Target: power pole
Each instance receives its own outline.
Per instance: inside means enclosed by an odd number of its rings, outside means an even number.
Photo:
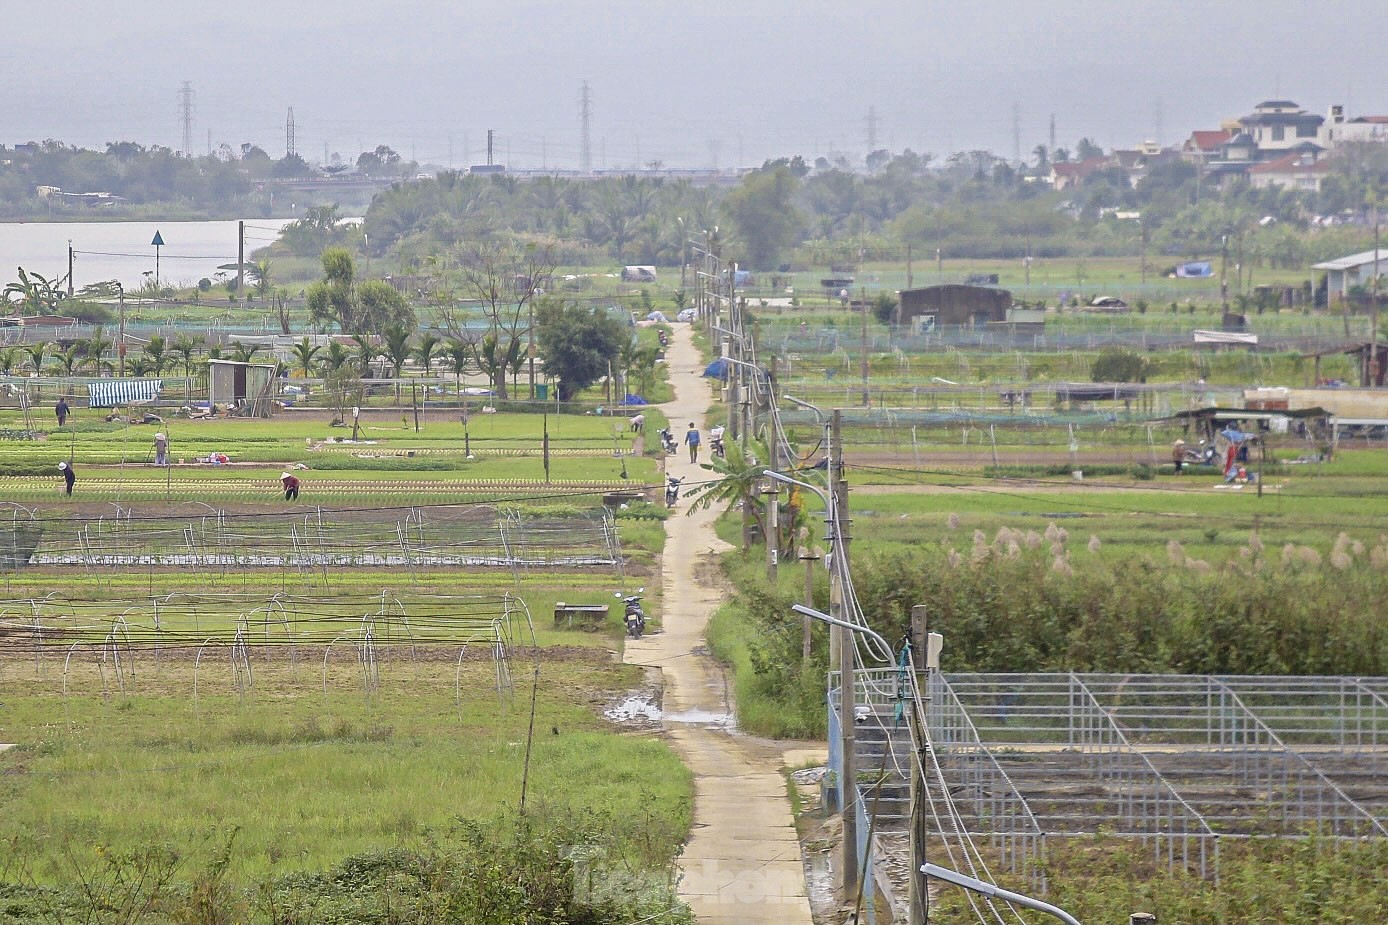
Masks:
[[[238,243],[237,282],[237,297],[243,299],[245,295],[244,289],[245,279],[245,220],[238,220]]]
[[[74,284],[73,280],[74,262],[74,253],[71,240],[69,240],[67,250],[68,263],[67,284],[67,297],[72,298],[74,294]]]
[[[926,798],[923,768],[926,757],[925,731],[916,703],[912,703],[908,711],[913,734],[911,739],[918,746],[911,765],[909,841],[910,854],[908,904],[908,925],[925,925],[928,919],[928,894],[926,880],[919,872],[926,859]],[[925,605],[914,605],[911,610],[910,639],[915,691],[926,691],[927,625],[927,609]]]
[[[534,296],[533,291],[527,301],[528,311],[527,354],[530,400],[535,400],[536,396],[535,365],[536,349],[534,338],[535,329],[534,314]],[[535,284],[533,279],[530,284],[532,288]],[[625,402],[624,395],[621,401]]]
[[[1374,268],[1373,305],[1370,312],[1369,333],[1369,389],[1378,389],[1378,372],[1381,362],[1378,358],[1378,241],[1380,229],[1378,222],[1378,190],[1374,190]],[[1263,489],[1262,478],[1259,478],[1258,487],[1260,493]],[[67,279],[72,279],[70,267]]]
[[[804,582],[804,603],[806,607],[814,608],[814,563],[821,558],[816,549],[804,545],[799,548],[799,557],[805,563]],[[807,666],[811,660],[812,640],[812,618],[804,615],[802,626],[802,663]],[[803,540],[808,544],[808,537],[804,535]],[[802,527],[802,534],[809,532]]]
[[[907,282],[907,289],[913,288],[912,255],[912,246],[908,241],[906,252]]]
[[[1229,310],[1228,295],[1227,265],[1228,261],[1228,236],[1227,233],[1221,236],[1221,267],[1220,290],[1223,314],[1227,315]]]
[[[766,563],[768,584],[774,587],[777,581],[779,549],[779,482],[768,480],[768,484],[764,486],[763,495],[766,505],[767,534],[765,538],[767,559]],[[780,471],[780,447],[773,420],[772,424],[768,425],[767,430],[771,470]],[[773,393],[767,400],[774,407],[775,397]],[[768,393],[770,389],[770,378],[767,377]]]
[[[487,133],[487,157],[486,164],[491,167],[494,162],[493,158],[494,154],[494,130],[488,128]]]
[[[833,627],[838,640],[838,662],[840,674],[840,705],[839,716],[842,777],[839,783],[842,823],[842,888],[847,896],[855,892],[861,873],[857,849],[858,836],[855,715],[856,709],[855,670],[856,646],[850,630],[843,627]],[[842,476],[842,412],[836,409],[832,414],[828,479],[833,505],[834,530],[832,554],[830,616],[844,620],[844,576],[847,572],[850,539],[847,512],[847,486]]]
[[[123,285],[117,282],[119,302],[118,341],[117,350],[119,371],[118,376],[123,379],[125,375],[125,357],[126,353],[125,332],[125,295]]]
[[[592,111],[592,103],[591,92],[587,80],[581,82],[580,97],[580,118],[581,126],[580,149],[580,160],[579,169],[582,174],[590,174],[592,169],[591,123]]]
[[[297,155],[296,144],[296,125],[293,107],[289,106],[287,115],[285,133],[285,144],[286,158]]]
[[[862,406],[870,407],[869,378],[868,327],[867,319],[868,313],[868,303],[866,297],[866,290],[864,286],[860,290],[860,315],[861,368],[862,390]]]

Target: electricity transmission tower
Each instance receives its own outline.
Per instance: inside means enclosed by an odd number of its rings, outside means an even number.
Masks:
[[[292,106],[289,106],[287,116],[285,130],[285,143],[286,157],[291,157],[296,154],[295,123],[294,111]]]
[[[181,152],[182,156],[190,158],[194,156],[192,150],[192,133],[194,106],[194,92],[191,86],[191,82],[184,80],[178,93],[180,117],[182,126],[182,143]]]
[[[580,148],[580,171],[585,174],[590,173],[592,168],[591,128],[592,106],[591,92],[587,80],[581,83],[580,98],[581,139]]]

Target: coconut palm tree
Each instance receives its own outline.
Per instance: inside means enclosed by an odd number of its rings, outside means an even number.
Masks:
[[[202,346],[198,341],[187,335],[178,335],[172,343],[171,349],[174,354],[181,358],[181,363],[185,377],[191,378],[193,374],[193,356]]]
[[[455,376],[455,390],[461,394],[461,377],[466,373],[473,349],[465,342],[455,339],[448,342],[444,350],[443,354],[448,363],[449,367]]]
[[[83,348],[80,344],[74,343],[59,354],[56,358],[59,366],[64,376],[71,377],[76,373],[81,366],[85,358]]]
[[[329,343],[325,352],[322,363],[328,374],[335,373],[349,363],[351,358],[350,354],[342,344],[334,340]]]
[[[273,284],[271,275],[272,269],[270,258],[266,258],[255,261],[249,271],[254,278],[253,290],[263,303],[267,302],[269,296],[273,290]]]
[[[25,352],[29,359],[29,364],[34,374],[37,375],[41,374],[44,361],[50,344],[45,341],[39,341],[25,348]]]
[[[385,342],[382,353],[391,363],[393,377],[396,381],[395,388],[397,405],[400,400],[400,385],[399,380],[402,374],[403,365],[410,356],[412,352],[410,345],[411,331],[402,325],[391,325],[384,330],[383,337]]]
[[[168,349],[168,344],[164,336],[152,335],[142,352],[149,360],[155,376],[161,375],[164,368],[169,362]]]
[[[413,352],[414,357],[420,362],[426,377],[431,375],[431,367],[442,341],[438,336],[430,332],[425,332],[420,338]]]
[[[91,337],[82,342],[85,355],[91,361],[94,372],[99,375],[103,369],[112,369],[111,365],[104,359],[105,354],[113,345],[112,341],[104,337],[101,326],[97,326],[93,331]]]
[[[249,363],[257,352],[260,350],[262,345],[256,344],[248,345],[241,341],[237,341],[232,344],[231,359],[238,362]]]
[[[311,345],[306,335],[292,349],[298,369],[302,370],[306,380],[312,376],[315,357],[322,348],[316,345]],[[305,386],[305,395],[308,395],[308,386],[306,381]]]
[[[370,375],[371,364],[379,352],[367,335],[353,334],[352,339],[356,345],[356,364],[360,375],[364,378]]]

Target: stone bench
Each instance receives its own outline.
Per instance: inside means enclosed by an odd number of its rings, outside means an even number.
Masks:
[[[569,604],[561,601],[555,603],[554,616],[555,627],[576,628],[586,630],[599,630],[605,625],[609,611],[609,606],[601,604]]]

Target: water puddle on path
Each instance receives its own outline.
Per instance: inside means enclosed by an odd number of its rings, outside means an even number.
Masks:
[[[662,712],[658,706],[646,699],[637,697],[632,697],[603,711],[607,719],[620,723],[637,721],[658,722],[662,719]]]
[[[700,710],[691,710],[675,713],[666,713],[663,718],[667,722],[713,727],[733,731],[736,727],[735,719],[731,714]]]

